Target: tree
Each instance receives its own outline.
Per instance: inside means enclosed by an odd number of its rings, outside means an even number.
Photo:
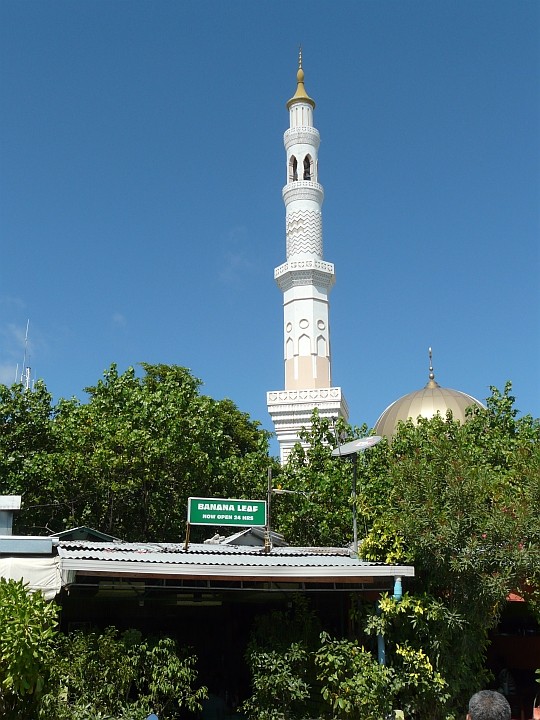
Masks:
[[[171,637],[145,638],[137,630],[129,630],[121,634],[114,628],[108,628],[102,632],[77,632],[59,637],[51,665],[50,679],[41,703],[39,717],[44,719],[67,720],[81,716],[86,719],[116,717],[128,720],[143,720],[151,711],[159,714],[159,718],[178,718],[184,709],[196,712],[201,710],[201,703],[207,696],[206,687],[197,687],[196,658],[185,649],[181,649]]]
[[[391,667],[381,665],[373,654],[356,639],[350,640],[332,638],[325,632],[321,632],[319,622],[305,598],[296,597],[291,608],[287,612],[275,611],[257,618],[246,656],[252,675],[253,694],[242,706],[252,720],[264,720],[275,717],[297,720],[302,718],[327,717],[355,720],[379,720],[393,715],[392,711],[398,707],[410,718],[420,709],[419,717],[429,717],[433,706],[448,697],[446,683],[438,671],[434,669],[425,653],[404,643],[396,647],[396,662]]]
[[[53,431],[53,416],[52,399],[43,382],[37,381],[33,390],[26,389],[22,384],[17,383],[9,387],[0,384],[0,492],[4,494],[22,494],[31,483],[39,484],[39,476],[36,476],[36,460],[40,455],[54,451],[55,439]]]
[[[318,640],[321,629],[319,620],[305,597],[299,594],[291,596],[290,607],[286,610],[274,610],[258,616],[255,620],[246,653],[246,661],[251,673],[252,696],[244,702],[242,709],[251,720],[267,720],[277,718],[292,720],[296,718],[317,717],[321,700],[314,697],[313,687],[316,683],[314,652],[318,646]]]
[[[540,422],[528,416],[518,417],[509,383],[502,393],[494,388],[485,408],[472,408],[467,422],[461,426],[451,415],[401,424],[391,443],[383,442],[359,456],[358,510],[360,531],[366,535],[360,546],[360,556],[367,560],[415,565],[416,577],[410,585],[411,591],[400,603],[387,596],[380,603],[380,616],[367,608],[364,623],[367,634],[382,633],[388,640],[387,658],[391,666],[403,669],[406,658],[437,673],[445,690],[430,698],[423,686],[406,685],[397,693],[402,707],[407,707],[413,717],[421,717],[426,705],[433,719],[448,717],[453,708],[461,708],[472,691],[485,681],[484,662],[489,630],[496,626],[510,590],[523,595],[538,614],[540,590]],[[335,438],[328,425],[315,417],[309,450],[297,449],[283,475],[284,488],[306,490],[305,505],[300,506],[296,499],[289,513],[275,514],[281,530],[292,529],[298,542],[320,539],[336,541],[350,539],[350,515],[345,500],[350,493],[349,464],[329,456]]]
[[[22,582],[0,578],[0,716],[13,720],[33,720],[50,670],[49,660],[56,638],[57,616],[58,608],[45,600],[40,593],[30,594]]]
[[[242,709],[252,720],[292,720],[299,717],[305,717],[301,710],[308,699],[310,694],[310,688],[306,680],[306,667],[308,660],[308,654],[301,644],[293,642],[287,649],[280,652],[276,650],[253,650],[248,657],[252,674],[252,696],[243,704]]]
[[[63,634],[58,631],[58,606],[44,599],[41,593],[30,593],[23,582],[0,578],[0,716],[12,720],[33,720],[39,718],[61,720],[111,720],[144,720],[150,711],[158,712],[160,718],[178,718],[184,709],[194,712],[201,710],[201,702],[207,695],[206,687],[197,687],[196,657],[170,637],[146,638],[137,630],[129,630],[120,635],[116,629],[108,628],[104,632]]]
[[[378,664],[370,653],[353,641],[332,639],[324,632],[321,637],[321,645],[316,654],[316,661],[319,672],[322,696],[331,708],[333,718],[358,718],[358,720],[378,720],[385,717],[390,717],[393,707],[393,691],[394,675],[391,669]]]
[[[3,390],[3,416],[9,437],[18,438],[18,444],[4,445],[0,467],[0,490],[15,488],[24,495],[23,508],[17,519],[18,532],[55,531],[84,524],[128,540],[178,541],[184,532],[188,496],[260,497],[264,491],[268,465],[272,462],[268,455],[268,434],[229,400],[217,401],[200,393],[200,382],[187,369],[176,366],[142,364],[144,375],[139,378],[132,367],[120,374],[114,364],[95,386],[87,388],[88,402],[82,403],[75,399],[59,401],[53,409],[46,403],[51,400],[42,385],[37,398],[16,388]],[[38,419],[44,440],[38,445],[32,430]],[[14,412],[21,404],[26,412]]]
[[[364,434],[367,428],[352,428],[339,418],[335,427],[315,410],[313,414],[310,431],[301,431],[301,440],[306,445],[296,444],[291,453],[287,464],[275,479],[273,483],[293,493],[275,497],[272,508],[275,525],[291,544],[314,546],[331,546],[342,547],[350,543],[352,538],[352,506],[351,501],[352,463],[335,461],[330,454],[339,437],[341,443]]]

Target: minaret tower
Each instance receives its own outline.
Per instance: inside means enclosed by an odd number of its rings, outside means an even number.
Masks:
[[[323,417],[348,417],[348,409],[340,387],[332,387],[328,295],[335,279],[333,264],[323,260],[322,211],[324,193],[318,174],[319,131],[313,126],[314,100],[306,94],[300,50],[296,92],[287,104],[290,116],[290,126],[284,135],[286,158],[287,183],[282,191],[286,212],[286,262],[275,269],[274,276],[284,298],[284,336],[285,390],[267,392],[267,403],[280,446],[281,463],[285,462],[303,427],[309,428],[312,412],[316,407]]]

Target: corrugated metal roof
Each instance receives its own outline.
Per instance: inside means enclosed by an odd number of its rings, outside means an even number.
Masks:
[[[104,574],[122,573],[141,574],[218,576],[239,578],[245,576],[261,578],[268,577],[301,577],[314,579],[331,577],[341,578],[414,576],[414,569],[410,566],[388,566],[381,563],[364,562],[349,556],[348,549],[332,548],[295,548],[287,547],[273,548],[269,554],[259,547],[198,544],[190,544],[186,552],[184,544],[158,543],[99,543],[88,541],[60,541],[57,546],[63,569]]]
[[[270,554],[264,552],[264,548],[260,546],[252,546],[217,544],[200,544],[190,543],[186,552],[185,543],[131,543],[122,541],[114,543],[75,540],[71,541],[61,541],[57,544],[59,555],[66,555],[84,557],[96,559],[110,559],[115,556],[136,561],[141,555],[145,555],[145,561],[150,561],[149,556],[153,557],[153,562],[190,562],[189,558],[195,554],[209,557],[208,562],[227,562],[223,559],[230,555],[236,558],[240,556],[259,557],[303,558],[309,557],[344,558],[350,559],[348,548],[327,548],[273,547]],[[185,560],[180,560],[177,556],[182,556]]]

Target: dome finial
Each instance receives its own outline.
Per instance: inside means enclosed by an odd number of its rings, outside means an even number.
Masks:
[[[428,348],[429,362],[429,379],[426,387],[438,387],[438,383],[436,383],[432,361],[432,348],[430,347]]]
[[[302,47],[300,44],[299,48],[298,67],[299,70],[303,69],[302,68]]]

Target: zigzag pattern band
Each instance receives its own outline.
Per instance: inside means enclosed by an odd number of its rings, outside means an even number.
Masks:
[[[322,257],[323,252],[322,233],[322,217],[320,212],[304,210],[288,214],[286,220],[287,257],[297,254],[304,253],[310,253]]]

